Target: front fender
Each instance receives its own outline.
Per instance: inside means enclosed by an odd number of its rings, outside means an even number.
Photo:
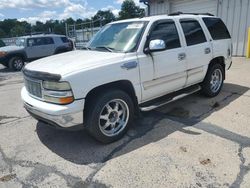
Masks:
[[[124,64],[134,61],[138,61],[135,59],[129,59],[121,62],[107,64],[99,67],[95,67],[87,70],[83,70],[76,73],[72,73],[63,77],[62,80],[66,80],[66,81],[70,82],[75,98],[78,99],[85,98],[90,91],[95,88],[103,85],[106,84],[122,80],[127,80],[131,82],[134,88],[136,96],[139,102],[141,99],[141,90],[140,83],[139,70],[139,66],[134,67],[130,69],[123,68]]]

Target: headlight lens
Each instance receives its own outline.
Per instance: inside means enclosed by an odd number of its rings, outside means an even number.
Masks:
[[[2,57],[6,55],[8,53],[0,51],[0,57]]]
[[[48,102],[52,103],[61,104],[68,104],[74,101],[74,97],[69,83],[67,82],[59,82],[43,81],[43,99]]]
[[[49,90],[63,91],[67,90],[71,90],[70,84],[67,82],[55,82],[47,81],[43,81],[43,88]]]

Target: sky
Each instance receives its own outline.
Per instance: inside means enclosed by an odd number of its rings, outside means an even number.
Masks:
[[[82,18],[80,19],[88,18],[92,16],[99,10],[111,10],[117,16],[123,0],[0,0],[0,20],[11,18],[15,18],[21,21],[27,21],[30,23],[35,23],[36,21],[40,21],[44,22],[51,19],[60,19],[58,20],[65,19],[71,17],[74,19]],[[142,6],[144,5],[138,1],[140,0],[134,0],[137,5]]]

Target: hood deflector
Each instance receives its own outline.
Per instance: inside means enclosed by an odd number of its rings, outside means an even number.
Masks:
[[[45,72],[35,71],[31,71],[24,68],[22,72],[23,72],[24,76],[29,77],[35,79],[41,80],[52,81],[59,81],[61,79],[61,75],[57,74],[53,74]]]

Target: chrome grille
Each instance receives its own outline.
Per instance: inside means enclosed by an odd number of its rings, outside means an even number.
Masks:
[[[41,83],[38,81],[32,80],[25,78],[25,86],[28,92],[32,95],[39,98],[42,98],[42,94]]]

